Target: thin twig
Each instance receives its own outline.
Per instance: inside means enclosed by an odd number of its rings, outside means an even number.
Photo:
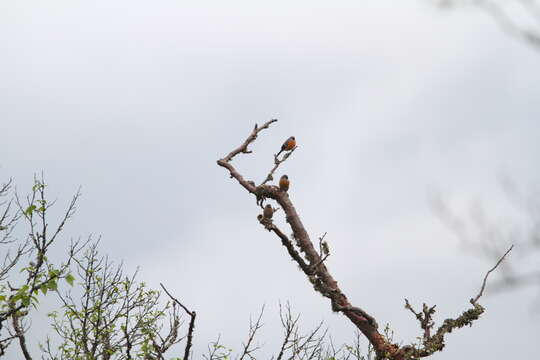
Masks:
[[[247,342],[243,345],[243,351],[238,360],[243,360],[246,355],[251,359],[254,359],[252,353],[260,348],[260,346],[256,346],[251,349],[251,345],[255,337],[258,330],[263,326],[261,322],[264,311],[265,305],[261,309],[260,313],[254,325],[250,317],[250,326],[248,338]]]
[[[296,150],[298,146],[295,146],[294,148],[289,151],[285,153],[281,160],[279,159],[278,155],[274,155],[274,166],[270,171],[266,177],[266,179],[260,184],[262,185],[266,184],[268,182],[273,180],[273,175],[279,166],[288,159],[291,154]]]
[[[505,252],[493,267],[489,270],[487,272],[483,280],[481,288],[478,294],[475,298],[470,300],[471,304],[475,305],[479,299],[483,294],[486,284],[488,277],[490,274],[492,272],[497,268],[507,255],[513,249],[514,245],[511,245],[509,249]]]

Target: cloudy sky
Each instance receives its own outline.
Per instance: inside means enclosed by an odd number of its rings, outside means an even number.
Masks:
[[[0,5],[0,182],[12,176],[21,192],[29,188],[34,173],[43,171],[52,197],[65,204],[80,185],[83,193],[77,215],[66,229],[65,236],[102,235],[101,250],[133,271],[140,265],[140,278],[156,288],[160,281],[199,314],[194,348],[198,357],[219,333],[226,345],[238,350],[247,333],[250,316],[266,303],[265,326],[260,336],[262,359],[276,351],[280,333],[277,301],[289,301],[294,310],[301,312],[305,330],[324,319],[337,344],[353,339],[353,327],[344,317],[332,314],[328,302],[315,293],[276,238],[258,225],[256,203],[215,162],[243,141],[255,124],[277,117],[279,121],[253,144],[253,153],[234,162],[245,176],[259,183],[272,165],[272,156],[286,137],[295,134],[300,147],[281,170],[291,178],[290,195],[313,239],[327,231],[332,254],[327,264],[352,303],[371,312],[382,323],[390,322],[398,341],[411,342],[421,334],[414,318],[402,308],[405,296],[414,304],[437,304],[438,320],[461,313],[478,290],[484,272],[491,264],[462,250],[454,233],[438,219],[429,203],[431,194],[439,194],[465,217],[471,200],[485,205],[488,214],[510,218],[514,210],[506,207],[497,179],[502,172],[526,187],[539,182],[540,172],[536,162],[540,154],[540,53],[502,33],[489,17],[471,9],[441,12],[426,1],[319,1],[273,2],[101,1],[5,2]],[[533,307],[534,290],[485,297],[486,315],[473,326],[448,336],[446,350],[433,359],[495,359],[526,358],[530,344],[538,340],[538,310]],[[33,331],[41,337],[46,326],[36,319]]]

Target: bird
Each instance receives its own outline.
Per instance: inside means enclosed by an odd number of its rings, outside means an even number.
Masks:
[[[281,147],[281,149],[276,156],[278,156],[284,151],[289,151],[293,149],[296,145],[296,141],[294,136],[291,136],[285,141]]]
[[[263,215],[265,219],[271,219],[273,215],[274,211],[271,205],[269,204],[267,204],[264,209],[263,211]]]
[[[279,186],[281,190],[287,192],[289,188],[290,183],[287,175],[282,175],[279,181]]]

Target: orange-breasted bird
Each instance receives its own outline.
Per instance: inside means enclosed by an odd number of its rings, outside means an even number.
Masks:
[[[294,136],[292,136],[288,138],[283,144],[280,151],[279,152],[276,156],[279,156],[281,152],[285,151],[289,151],[293,149],[296,145],[296,141]]]
[[[263,214],[264,218],[269,219],[271,219],[273,215],[274,211],[271,205],[269,204],[267,204],[264,209],[263,212]]]
[[[282,175],[279,181],[279,186],[281,190],[287,192],[289,188],[290,183],[287,175]]]

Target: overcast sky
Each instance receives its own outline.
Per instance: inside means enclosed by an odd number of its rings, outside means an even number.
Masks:
[[[13,177],[20,191],[28,190],[35,172],[44,172],[52,197],[65,204],[80,185],[83,193],[77,214],[65,231],[66,244],[70,236],[102,235],[101,250],[131,271],[140,266],[140,279],[157,288],[160,281],[198,314],[195,342],[196,359],[219,333],[226,345],[238,351],[246,335],[250,316],[266,303],[265,326],[260,336],[262,359],[277,350],[280,334],[277,302],[289,300],[294,310],[301,312],[306,329],[324,319],[337,344],[353,340],[353,327],[343,316],[332,314],[328,302],[315,292],[276,238],[259,226],[255,201],[215,161],[240,144],[256,123],[279,119],[235,164],[244,175],[259,183],[272,165],[272,157],[286,137],[295,135],[300,147],[278,173],[287,173],[291,180],[290,196],[313,239],[326,231],[332,252],[327,264],[352,303],[369,311],[382,323],[390,322],[398,341],[411,342],[421,334],[414,318],[403,309],[403,297],[415,304],[437,304],[438,320],[460,314],[477,291],[484,273],[492,264],[463,251],[454,233],[437,218],[429,204],[430,194],[439,193],[458,211],[466,210],[473,199],[480,201],[493,216],[511,217],[496,177],[503,172],[525,187],[539,182],[540,53],[503,34],[488,16],[472,10],[441,12],[425,1],[344,1],[330,5],[328,1],[219,2],[215,1],[91,1],[4,1],[0,6],[0,181]],[[484,316],[472,326],[447,336],[447,348],[433,359],[526,359],[530,345],[538,340],[538,311],[533,310],[534,290],[488,297],[480,302],[488,308]],[[41,337],[47,328],[36,320],[33,331]]]

